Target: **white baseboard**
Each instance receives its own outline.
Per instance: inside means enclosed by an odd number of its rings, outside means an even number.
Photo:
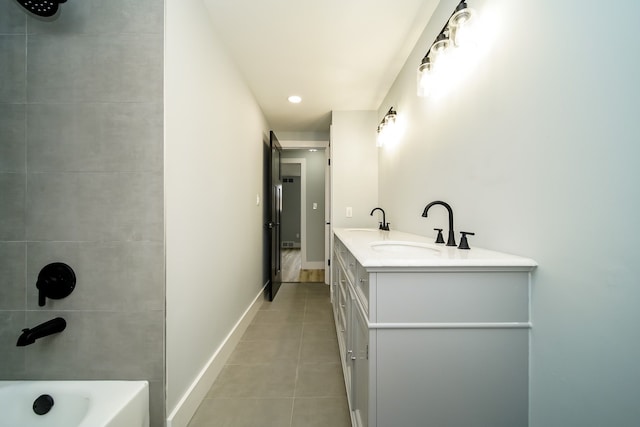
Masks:
[[[304,262],[303,260],[301,267],[303,269],[324,269],[326,264],[322,261],[312,261],[314,262],[308,261]]]
[[[167,418],[166,427],[186,427],[221,371],[229,357],[258,311],[264,300],[264,286],[252,303],[243,314],[222,343],[199,374],[180,400],[176,407]]]

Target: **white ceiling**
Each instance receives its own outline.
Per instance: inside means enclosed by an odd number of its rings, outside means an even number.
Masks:
[[[211,11],[211,18],[218,33],[257,99],[272,129],[289,132],[328,132],[331,110],[377,110],[431,16],[439,0],[309,0],[204,0]],[[302,103],[296,105],[288,102],[287,97],[294,94],[302,96]]]

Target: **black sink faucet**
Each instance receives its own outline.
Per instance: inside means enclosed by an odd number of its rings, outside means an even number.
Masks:
[[[38,325],[31,329],[27,328],[22,330],[22,333],[18,339],[17,346],[24,346],[32,344],[38,339],[56,333],[62,332],[66,327],[66,322],[62,317],[58,317]]]
[[[386,222],[386,219],[385,212],[382,208],[378,207],[376,207],[371,211],[370,216],[373,216],[373,214],[376,210],[380,210],[382,213],[383,219],[382,217],[382,222],[380,222],[380,224],[379,229],[382,230],[389,231],[389,223]]]
[[[446,246],[456,246],[454,231],[453,218],[453,213],[450,205],[445,202],[441,201],[433,201],[426,206],[422,214],[422,217],[427,217],[428,210],[434,205],[442,205],[448,210],[449,220],[448,240],[447,241]]]

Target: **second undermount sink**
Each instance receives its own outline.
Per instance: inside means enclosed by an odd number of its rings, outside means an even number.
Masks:
[[[400,241],[376,241],[369,244],[374,251],[389,253],[394,253],[406,255],[413,254],[421,256],[428,255],[437,255],[441,253],[440,249],[431,245],[414,242]]]

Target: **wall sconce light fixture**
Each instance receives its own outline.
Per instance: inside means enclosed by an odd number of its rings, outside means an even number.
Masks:
[[[462,0],[458,5],[432,44],[429,50],[422,60],[417,71],[417,95],[423,97],[428,96],[436,82],[438,75],[443,75],[449,65],[449,56],[455,48],[472,47],[475,39],[475,29],[477,20],[475,11],[467,6],[466,0]]]
[[[381,147],[387,144],[393,143],[397,138],[397,112],[391,107],[378,126],[377,131],[377,146]]]

